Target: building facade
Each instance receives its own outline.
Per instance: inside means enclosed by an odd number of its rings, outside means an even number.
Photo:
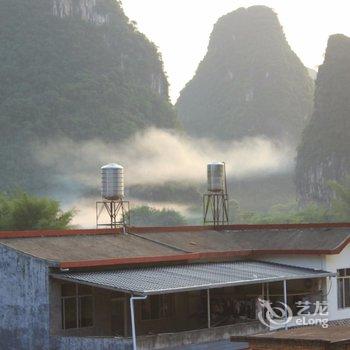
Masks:
[[[258,298],[267,299],[274,303],[286,300],[293,311],[297,300],[329,301],[329,319],[336,320],[350,318],[350,249],[348,245],[350,238],[350,224],[284,225],[210,227],[128,228],[127,235],[118,230],[94,230],[7,232],[0,233],[0,307],[2,314],[0,321],[0,348],[6,350],[121,349],[134,349],[133,335],[137,336],[138,349],[164,349],[171,346],[181,346],[225,339],[268,331],[258,319],[259,305]]]

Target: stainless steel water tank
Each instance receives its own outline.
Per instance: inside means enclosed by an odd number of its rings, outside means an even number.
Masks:
[[[225,170],[225,164],[221,162],[214,162],[207,165],[207,171],[208,191],[211,192],[219,192],[224,191],[225,186],[224,182]]]
[[[102,175],[101,192],[102,198],[109,200],[119,200],[124,198],[124,168],[120,165],[113,163],[101,167],[101,177]]]

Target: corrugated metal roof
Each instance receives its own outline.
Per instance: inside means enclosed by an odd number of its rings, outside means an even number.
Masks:
[[[77,272],[66,272],[58,274],[53,274],[54,277],[67,280],[78,283],[88,284],[104,288],[144,295],[172,293],[193,290],[199,290],[225,287],[239,285],[286,280],[322,277],[333,275],[331,273],[324,271],[258,261],[236,261],[234,262],[195,264],[164,266],[103,271]]]

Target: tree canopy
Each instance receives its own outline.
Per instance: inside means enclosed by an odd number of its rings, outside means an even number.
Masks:
[[[177,226],[186,224],[186,218],[178,212],[174,210],[168,209],[163,209],[159,210],[148,206],[141,206],[130,210],[131,225],[136,226]]]
[[[350,221],[350,176],[347,176],[342,182],[330,181],[329,185],[334,192],[335,195],[332,201],[332,210],[337,215],[338,220],[345,221]]]
[[[299,199],[304,204],[311,200],[329,205],[334,194],[333,188],[328,186],[329,180],[341,181],[350,171],[350,100],[349,96],[350,86],[350,38],[337,33],[329,38],[324,62],[319,68],[316,83],[314,112],[303,133],[302,141],[298,150],[296,169],[296,182]]]
[[[60,208],[59,202],[48,198],[33,196],[21,191],[17,191],[11,194],[0,193],[0,230],[28,230],[51,229],[64,229],[69,228],[75,212],[74,210],[64,211]]]
[[[0,112],[1,133],[0,144],[1,149],[0,190],[9,189],[17,186],[35,192],[44,192],[54,180],[55,169],[48,168],[38,163],[35,154],[35,145],[62,138],[72,139],[76,141],[98,139],[108,142],[117,142],[146,127],[177,128],[178,124],[175,112],[169,101],[168,85],[160,55],[154,44],[138,31],[125,15],[119,2],[112,0],[102,0],[93,5],[89,16],[99,18],[107,18],[106,23],[97,23],[82,17],[83,10],[63,15],[54,15],[53,4],[58,2],[43,0],[2,0],[0,4]],[[73,8],[83,3],[71,0]]]
[[[304,207],[302,207],[296,202],[287,203],[273,206],[269,211],[264,213],[240,211],[239,209],[234,212],[236,221],[258,224],[291,223],[307,223],[330,222],[350,222],[350,176],[347,176],[345,180],[341,182],[331,181],[328,182],[328,186],[334,191],[334,197],[332,198],[330,206],[325,206],[319,203],[315,202],[310,203]]]

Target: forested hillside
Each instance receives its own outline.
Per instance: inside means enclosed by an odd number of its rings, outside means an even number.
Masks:
[[[332,198],[332,189],[329,185],[329,180],[339,181],[345,178],[350,172],[350,72],[350,38],[339,34],[330,37],[328,43],[324,61],[319,69],[316,82],[315,103],[314,112],[310,121],[303,134],[303,139],[298,151],[296,173],[296,180],[297,190],[302,203],[313,201],[329,204]]]
[[[0,5],[0,100],[1,146],[0,190],[18,186],[33,191],[44,191],[50,182],[53,169],[46,169],[36,164],[33,155],[33,144],[41,143],[62,137],[73,139],[77,141],[96,138],[114,142],[129,136],[136,131],[149,126],[172,128],[178,127],[177,117],[168,99],[168,83],[164,73],[161,58],[155,46],[137,30],[124,14],[120,3],[114,0],[1,0]]]
[[[215,25],[211,35],[207,53],[200,64],[194,77],[182,91],[177,103],[178,114],[185,127],[194,135],[222,139],[235,139],[247,136],[263,135],[274,138],[286,140],[295,145],[299,142],[301,132],[312,109],[313,91],[313,82],[307,70],[288,44],[276,14],[269,8],[262,6],[254,6],[246,9],[241,8],[220,18]]]

